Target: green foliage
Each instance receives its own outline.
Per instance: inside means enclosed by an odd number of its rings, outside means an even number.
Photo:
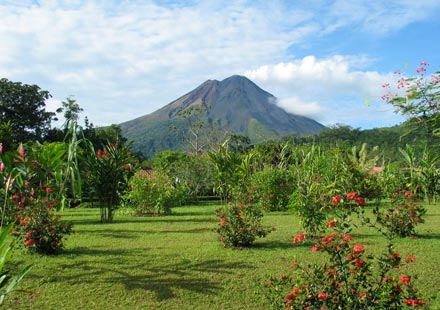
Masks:
[[[54,207],[51,201],[41,200],[25,206],[17,215],[17,225],[14,231],[14,235],[20,238],[25,246],[32,252],[52,255],[61,253],[64,248],[64,244],[65,236],[72,233],[72,224],[60,221],[60,215],[54,214]],[[22,203],[26,199],[16,194],[14,198],[15,203]]]
[[[51,96],[48,91],[42,90],[36,85],[23,84],[19,82],[12,82],[3,77],[0,81],[0,123],[6,123],[10,122],[12,140],[16,143],[42,139],[49,128],[52,119],[56,114],[45,110],[46,105],[45,103]]]
[[[87,176],[86,183],[90,190],[91,194],[95,196],[100,205],[101,213],[101,223],[111,223],[113,220],[114,212],[119,206],[121,198],[128,186],[128,182],[129,178],[133,172],[135,161],[131,154],[130,149],[126,146],[121,146],[112,144],[108,144],[104,149],[98,149],[95,154],[92,146],[87,157],[86,162]]]
[[[139,170],[130,178],[129,185],[131,189],[124,197],[124,199],[127,205],[134,209],[136,215],[153,215],[170,214],[172,206],[180,205],[180,202],[184,200],[185,196],[184,188],[179,185],[175,186],[169,177],[162,172],[151,170]]]
[[[263,213],[262,209],[258,207],[240,203],[229,203],[225,206],[220,207],[217,211],[217,215],[220,219],[216,232],[219,234],[219,239],[225,247],[248,247],[253,244],[257,237],[264,237],[271,231],[262,225],[262,221]]]
[[[264,238],[258,238],[250,249],[230,250],[223,249],[214,230],[220,221],[215,214],[218,204],[212,202],[173,208],[172,215],[165,217],[134,217],[128,214],[118,214],[117,221],[106,227],[99,226],[99,208],[73,208],[63,210],[63,218],[73,222],[76,233],[70,236],[66,246],[67,253],[54,258],[42,258],[38,255],[29,255],[24,251],[14,251],[6,267],[12,274],[28,264],[33,264],[32,269],[15,289],[35,292],[31,296],[15,293],[6,297],[3,309],[89,309],[91,304],[95,309],[121,310],[148,309],[275,309],[265,303],[263,287],[269,277],[284,274],[296,278],[292,268],[293,259],[301,265],[314,264],[322,266],[328,256],[323,251],[311,252],[313,244],[306,239],[303,244],[292,245],[292,229],[299,226],[298,217],[288,212],[272,212],[264,215],[263,224],[277,229]],[[418,238],[396,239],[395,249],[403,260],[408,256],[416,254],[416,262],[402,267],[399,274],[411,276],[411,281],[422,294],[419,298],[430,302],[430,309],[440,309],[438,266],[440,262],[438,252],[440,243],[440,209],[438,205],[427,205],[426,223],[417,227]],[[351,245],[364,244],[366,254],[380,257],[388,242],[376,231],[364,225],[353,227]],[[292,287],[286,287],[281,296],[281,303],[292,291]],[[369,217],[371,209],[366,207],[366,213]],[[109,294],[109,298],[103,298],[103,293]],[[354,224],[358,224],[357,218],[353,217]],[[84,292],[79,299],[78,292]]]
[[[337,195],[331,200],[336,216],[322,228],[323,236],[310,236],[300,233],[295,236],[293,244],[301,244],[307,237],[312,239],[315,243],[312,248],[312,252],[326,252],[325,264],[308,264],[305,268],[297,262],[293,263],[295,275],[291,276],[272,277],[266,282],[267,296],[268,301],[276,309],[366,309],[399,310],[406,307],[427,308],[427,302],[421,299],[410,276],[399,270],[403,267],[402,256],[395,250],[390,238],[385,251],[378,256],[367,255],[365,247],[362,243],[352,244],[353,240],[351,233],[353,228],[351,216],[353,212],[364,217],[364,212],[357,209],[365,204],[365,200],[354,192],[350,192],[344,197]],[[409,256],[405,261],[410,262],[415,261],[415,256]],[[364,218],[365,223],[371,222]],[[324,232],[330,228],[331,232]]]
[[[8,270],[6,270],[5,265],[10,259],[10,255],[15,247],[16,242],[14,241],[8,240],[8,236],[12,231],[14,223],[10,223],[7,227],[0,226],[0,306],[2,305],[5,299],[6,295],[12,292],[17,285],[29,271],[32,265],[27,266],[18,272],[14,272],[14,275]]]
[[[424,222],[424,216],[426,212],[426,209],[420,205],[416,195],[406,190],[395,191],[391,206],[383,210],[376,206],[373,213],[375,214],[377,223],[385,229],[384,233],[391,238],[395,236],[404,237],[416,236],[415,227]]]
[[[383,99],[394,106],[399,113],[409,116],[411,122],[426,128],[429,133],[436,136],[440,136],[440,115],[439,111],[440,89],[440,72],[435,72],[428,77],[427,72],[428,63],[422,62],[417,70],[418,76],[407,78],[402,76],[398,81],[397,88],[406,91],[403,95],[389,92],[383,96]],[[389,84],[385,84],[383,88],[390,88]]]
[[[259,171],[258,171],[253,174],[249,182],[249,192],[260,207],[270,211],[278,211],[287,210],[288,207],[289,197],[295,189],[294,186],[294,176],[292,170],[269,168]]]

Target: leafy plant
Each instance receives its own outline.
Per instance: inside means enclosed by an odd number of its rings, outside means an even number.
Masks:
[[[230,202],[225,206],[220,207],[217,211],[217,215],[220,219],[216,232],[219,234],[219,239],[225,247],[248,247],[253,244],[257,237],[265,237],[271,230],[262,225],[262,221],[263,213],[262,209],[258,207],[240,203],[234,203]]]
[[[181,200],[184,200],[185,196],[184,189],[180,186],[175,187],[170,178],[162,172],[151,170],[139,170],[131,177],[129,182],[130,190],[124,196],[124,202],[134,210],[137,215],[148,215],[171,214],[171,206],[179,205]]]
[[[418,204],[418,200],[416,195],[406,190],[399,190],[401,191],[396,191],[390,207],[385,210],[380,209],[378,206],[373,211],[376,216],[376,221],[384,228],[386,233],[392,236],[407,237],[415,235],[415,227],[419,224],[424,222],[423,216],[427,210]]]
[[[311,236],[301,233],[297,234],[293,241],[294,245],[301,243],[308,237],[315,241],[311,252],[325,252],[327,260],[323,265],[315,264],[309,264],[304,268],[297,262],[293,263],[295,276],[282,275],[281,277],[271,277],[266,283],[268,302],[276,309],[376,309],[403,309],[407,307],[418,308],[427,308],[427,302],[419,298],[419,295],[410,276],[400,273],[399,269],[403,264],[402,257],[394,248],[390,238],[386,251],[381,255],[376,257],[367,254],[365,245],[358,243],[353,245],[353,239],[350,233],[352,228],[351,221],[352,212],[359,213],[357,205],[364,206],[364,200],[354,192],[350,192],[344,197],[338,195],[333,197],[331,202],[335,209],[335,217],[325,224],[330,231],[321,236]],[[415,256],[406,258],[407,262],[415,261]]]
[[[8,240],[8,237],[12,231],[14,224],[13,222],[6,227],[0,227],[0,286],[0,306],[2,305],[6,295],[12,292],[17,284],[21,281],[31,268],[31,264],[27,266],[14,275],[11,275],[10,271],[5,269],[5,265],[9,258],[12,252],[16,245],[16,242],[12,240]]]
[[[274,211],[287,210],[288,207],[289,197],[294,190],[294,176],[291,170],[283,169],[275,169],[270,167],[261,171],[255,172],[252,176],[247,189],[259,206],[267,210]]]
[[[132,156],[128,146],[120,146],[112,144],[108,144],[104,149],[98,149],[95,154],[92,146],[86,161],[87,173],[88,177],[86,181],[91,190],[91,193],[96,196],[100,204],[101,216],[101,223],[111,223],[113,220],[114,212],[119,206],[121,197],[128,188],[128,182],[129,178],[132,173],[135,160]]]

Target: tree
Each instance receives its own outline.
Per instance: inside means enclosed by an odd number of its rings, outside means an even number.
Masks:
[[[403,90],[404,94],[388,91],[382,98],[395,107],[397,112],[410,117],[411,122],[425,126],[429,133],[436,136],[440,136],[440,70],[427,77],[427,67],[430,65],[426,62],[421,62],[420,66],[417,70],[418,76],[407,78],[403,76],[397,81],[397,90]],[[382,85],[383,88],[390,89],[389,83]],[[395,72],[400,75],[402,72]]]
[[[32,140],[40,140],[50,128],[51,121],[54,117],[56,113],[45,111],[46,104],[45,103],[51,96],[49,92],[45,90],[41,90],[39,86],[35,85],[22,84],[21,82],[13,82],[3,77],[0,81],[0,123],[5,123],[9,122],[12,130],[12,140],[15,142],[22,142]]]
[[[63,126],[65,128],[69,128],[71,123],[73,122],[77,122],[79,119],[79,115],[83,110],[79,105],[73,98],[69,97],[66,99],[67,100],[62,102],[62,107],[58,109],[57,108],[57,113],[65,112],[64,113],[65,122]]]

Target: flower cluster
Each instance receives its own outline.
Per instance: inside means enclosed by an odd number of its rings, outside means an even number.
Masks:
[[[415,308],[420,309],[428,307],[427,301],[422,300],[414,286],[412,277],[406,274],[400,274],[401,266],[415,261],[415,256],[409,256],[404,260],[389,242],[386,252],[378,257],[368,254],[367,248],[363,243],[355,243],[351,234],[351,225],[350,216],[355,208],[365,205],[365,200],[353,191],[345,195],[336,195],[331,200],[332,207],[339,210],[335,214],[335,218],[326,222],[326,233],[320,236],[316,236],[299,233],[293,237],[293,245],[301,244],[307,239],[313,240],[315,244],[311,245],[311,252],[326,254],[327,260],[324,265],[310,264],[302,268],[296,261],[293,265],[293,276],[272,277],[266,284],[266,297],[272,307],[282,309],[324,309],[328,310],[345,309],[396,309]]]

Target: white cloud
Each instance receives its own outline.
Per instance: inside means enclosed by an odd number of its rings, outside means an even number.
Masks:
[[[373,71],[367,71],[351,70],[369,62],[363,57],[343,56],[339,55],[324,59],[318,59],[312,55],[287,63],[282,63],[271,65],[265,65],[253,70],[246,71],[245,75],[278,96],[278,105],[290,112],[311,117],[326,124],[344,123],[349,124],[355,124],[364,128],[368,123],[381,121],[391,125],[391,121],[398,121],[402,119],[394,115],[391,107],[382,101],[380,97],[384,94],[384,89],[380,86],[388,82],[392,84],[397,78],[392,74],[383,74]]]
[[[92,122],[101,125],[125,121],[152,112],[208,79],[221,79],[233,74],[244,72],[256,81],[280,91],[283,98],[291,98],[321,106],[325,103],[306,94],[316,93],[322,97],[343,92],[366,97],[374,93],[374,84],[385,77],[374,71],[364,71],[372,60],[364,56],[337,56],[321,59],[309,56],[296,61],[289,48],[305,44],[337,30],[354,25],[375,33],[377,24],[385,31],[394,30],[433,14],[436,3],[432,0],[423,1],[419,9],[409,0],[391,1],[329,1],[320,0],[295,2],[294,6],[288,1],[177,1],[167,5],[160,1],[52,0],[0,1],[0,76],[27,83],[37,84],[51,92],[55,98],[65,98],[73,94]],[[399,24],[393,15],[396,11],[406,19]]]

